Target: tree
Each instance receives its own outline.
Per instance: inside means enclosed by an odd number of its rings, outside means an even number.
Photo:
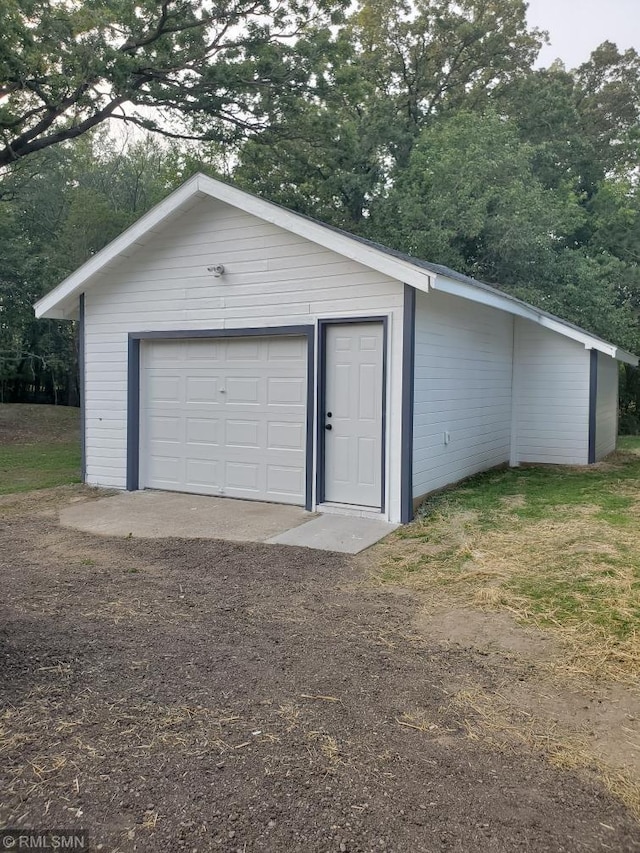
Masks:
[[[523,140],[535,144],[537,151],[536,174],[549,186],[557,186],[559,181],[571,180],[586,205],[603,182],[613,176],[624,179],[635,172],[640,154],[640,58],[633,48],[621,54],[614,45],[606,41],[592,53],[589,60],[574,71],[567,71],[559,61],[547,69],[537,69],[510,82],[502,91],[498,99],[500,109],[517,122]]]
[[[402,130],[395,134],[394,161],[402,167],[407,163],[414,137],[435,117],[447,110],[478,108],[509,82],[528,72],[540,49],[545,34],[526,25],[526,4],[521,0],[421,0],[411,3],[392,0],[362,0],[361,4],[348,21],[347,28],[358,53],[361,73],[374,83],[379,94],[393,106],[395,122]]]
[[[305,31],[332,21],[331,0],[317,0],[315,7],[298,0],[161,0],[85,0],[81,3],[63,3],[56,0],[0,0],[0,16],[3,23],[0,39],[0,168],[65,140],[74,139],[111,117],[177,137],[227,138],[262,126],[265,108],[281,91],[307,88],[306,70],[298,61]],[[181,115],[183,122],[176,127],[176,117]]]
[[[584,122],[578,104],[580,97],[575,76],[557,62],[551,67],[533,70],[506,85],[495,102],[495,108],[515,122],[521,139],[534,147],[533,167],[536,177],[548,188],[557,188],[562,184],[570,184],[578,197],[588,194],[605,175],[590,134],[585,131]]]
[[[76,331],[72,323],[52,320],[35,320],[32,304],[181,182],[192,166],[180,154],[150,138],[144,138],[123,150],[105,135],[93,132],[71,144],[64,144],[43,151],[16,165],[3,182],[5,200],[0,206],[0,242],[3,258],[0,268],[0,400],[44,399],[50,402],[78,402],[77,379]]]
[[[394,188],[371,209],[370,234],[379,240],[417,256],[445,264],[496,285],[509,292],[632,349],[640,348],[640,334],[632,302],[622,285],[633,275],[626,263],[601,245],[596,253],[575,245],[575,233],[584,227],[588,215],[569,181],[550,189],[536,175],[536,147],[521,140],[517,124],[490,110],[483,115],[466,112],[451,114],[423,131],[412,153],[407,169],[400,174]]]
[[[604,173],[613,173],[624,177],[637,168],[640,151],[640,55],[632,48],[621,54],[614,43],[604,42],[591,54],[590,59],[575,71],[577,105],[582,121],[582,130],[593,146]]]
[[[478,277],[513,285],[528,282],[546,266],[556,245],[563,245],[563,236],[576,228],[585,216],[567,188],[556,191],[544,187],[534,174],[535,147],[521,141],[516,125],[492,111],[482,115],[470,112],[456,112],[423,131],[413,151],[407,168],[400,173],[393,188],[371,211],[371,232],[378,240],[390,239],[393,245],[419,257],[432,259]]]
[[[317,82],[315,100],[293,97],[283,112],[272,117],[273,128],[255,136],[241,147],[233,178],[240,184],[286,206],[334,225],[357,231],[367,210],[371,197],[378,192],[387,170],[385,162],[393,125],[389,120],[387,104],[379,98],[373,85],[360,72],[353,46],[343,31],[332,44],[327,44],[310,60]]]
[[[508,83],[527,73],[540,47],[542,34],[528,30],[523,0],[418,0],[412,4],[387,0],[363,0],[346,20],[335,40],[321,51],[307,54],[316,84],[314,99],[291,98],[279,114],[271,116],[270,129],[257,135],[241,148],[235,178],[251,188],[296,209],[358,232],[363,232],[371,203],[405,167],[418,134],[448,111],[475,108],[493,98]]]

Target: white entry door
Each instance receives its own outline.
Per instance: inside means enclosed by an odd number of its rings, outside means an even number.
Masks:
[[[324,410],[319,413],[324,434],[324,500],[380,509],[382,504],[383,390],[383,323],[373,323],[331,324],[326,327],[326,346]]]
[[[141,416],[141,486],[150,488],[305,505],[307,365],[306,339],[301,337],[270,336],[264,337],[155,340],[145,342],[142,354]]]

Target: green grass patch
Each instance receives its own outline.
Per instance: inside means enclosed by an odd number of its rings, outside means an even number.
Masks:
[[[80,450],[78,442],[67,443],[24,445],[16,444],[0,447],[0,495],[46,488],[67,484],[80,482]]]
[[[553,513],[570,514],[573,507],[587,505],[597,506],[602,517],[614,522],[625,523],[636,518],[630,515],[630,509],[640,495],[636,490],[640,484],[640,437],[621,439],[622,447],[612,462],[589,468],[565,468],[529,467],[488,472],[470,478],[454,490],[442,492],[427,500],[419,510],[418,517],[423,520],[442,508],[475,511],[479,516],[479,523],[491,524],[510,502],[512,515],[520,519],[542,519]],[[628,493],[624,486],[631,486]]]

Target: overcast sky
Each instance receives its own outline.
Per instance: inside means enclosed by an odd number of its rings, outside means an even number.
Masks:
[[[528,16],[529,24],[548,31],[552,45],[543,48],[538,65],[547,66],[556,58],[561,58],[568,68],[573,68],[587,60],[592,50],[606,40],[614,42],[622,49],[633,47],[640,51],[640,0],[528,0],[529,8]]]

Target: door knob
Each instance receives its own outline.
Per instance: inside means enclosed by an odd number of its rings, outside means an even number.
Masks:
[[[332,425],[330,424],[326,424],[325,427],[326,430],[332,430]]]

